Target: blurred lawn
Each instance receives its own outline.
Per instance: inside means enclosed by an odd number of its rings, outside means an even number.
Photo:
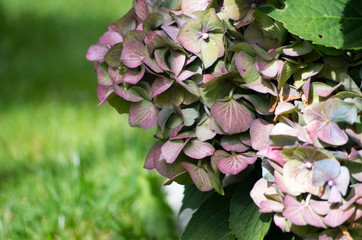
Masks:
[[[175,237],[171,211],[165,202],[160,186],[163,180],[156,175],[142,168],[147,151],[154,141],[152,137],[153,132],[128,127],[127,116],[120,116],[106,104],[97,110],[96,79],[92,63],[86,61],[85,56],[88,47],[97,42],[98,37],[106,30],[108,24],[116,20],[130,8],[132,1],[118,0],[89,1],[73,0],[0,0],[0,194],[0,239],[171,239]]]

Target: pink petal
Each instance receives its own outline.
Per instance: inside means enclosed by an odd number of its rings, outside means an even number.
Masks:
[[[185,70],[181,72],[180,75],[177,76],[177,80],[179,81],[183,81],[188,79],[193,76],[197,74],[198,73],[187,70]]]
[[[278,171],[274,171],[275,184],[278,190],[282,192],[283,193],[288,193],[288,194],[296,196],[300,194],[300,191],[297,190],[293,188],[289,189],[291,188],[286,184],[286,181],[283,175],[279,172]]]
[[[119,96],[128,101],[133,102],[139,102],[143,100],[143,99],[136,91],[131,88],[127,90],[124,89],[116,84],[114,84],[113,89],[114,87],[114,92]]]
[[[124,76],[120,75],[119,69],[117,68],[108,67],[108,72],[111,78],[113,83],[119,84],[122,83],[123,79],[123,77]]]
[[[154,56],[156,60],[157,63],[162,70],[167,71],[171,71],[166,60],[166,55],[169,50],[166,48],[159,48],[154,51]]]
[[[308,192],[318,196],[321,196],[323,190],[323,186],[317,187],[313,185],[312,178],[312,171],[307,168],[306,168],[304,163],[297,160],[291,160],[287,161],[283,168],[283,175],[286,181],[286,183],[289,189],[295,189],[295,191],[298,191],[302,193]]]
[[[202,159],[208,156],[212,156],[215,151],[215,149],[210,143],[206,142],[202,142],[197,139],[192,139],[184,148],[183,150],[186,155],[192,158],[197,159]]]
[[[282,203],[272,200],[265,200],[267,201],[262,201],[260,204],[260,212],[266,213],[277,212],[282,212],[284,208],[284,205]]]
[[[168,163],[172,163],[176,160],[178,156],[181,152],[185,145],[186,145],[187,141],[185,142],[184,140],[178,139],[180,140],[175,140],[171,141],[169,140],[165,143],[163,145],[161,149],[162,155],[166,161]]]
[[[317,132],[317,137],[324,142],[332,145],[341,146],[347,143],[348,141],[348,137],[344,131],[340,129],[338,125],[337,124],[333,122],[329,122],[328,124]]]
[[[323,222],[322,217],[317,214],[309,207],[305,207],[305,210],[303,214],[303,217],[309,225],[316,227],[323,228],[327,228],[325,224]]]
[[[331,189],[328,200],[329,203],[341,203],[343,202],[341,194],[336,186],[333,186]]]
[[[294,224],[297,225],[302,226],[307,225],[307,223],[303,217],[305,209],[304,208],[303,204],[299,202],[295,199],[289,195],[286,195],[284,199],[285,210],[283,212],[283,216],[285,217]]]
[[[178,76],[183,68],[186,60],[186,58],[185,54],[177,51],[171,51],[170,54],[170,59],[171,59],[170,63],[171,67],[171,71],[176,75],[174,76]]]
[[[311,78],[308,78],[308,79],[303,86],[303,92],[305,96],[306,101],[307,103],[309,102],[310,86],[311,82]]]
[[[284,48],[283,51],[284,54],[290,56],[299,56],[304,55],[310,53],[313,49],[312,45],[308,42],[305,41],[301,42],[300,42],[291,47],[288,48]]]
[[[243,132],[249,129],[253,120],[255,116],[253,112],[243,104],[232,99],[226,102],[215,102],[211,108],[211,113],[216,121],[226,133],[233,134]]]
[[[160,78],[155,79],[151,87],[152,91],[152,98],[153,98],[158,95],[164,92],[165,91],[170,88],[173,83],[174,82],[168,79],[163,77],[158,77]]]
[[[260,204],[262,201],[266,201],[267,199],[265,196],[265,194],[277,194],[275,187],[269,186],[269,185],[268,181],[263,178],[261,178],[254,184],[253,188],[250,193],[250,195],[256,205],[260,208]]]
[[[97,61],[99,62],[104,61],[104,57],[108,51],[110,49],[105,45],[95,44],[97,45],[93,45],[89,48],[86,56],[87,60],[92,61]]]
[[[174,42],[178,42],[177,39],[178,34],[179,34],[180,29],[177,27],[170,25],[162,25],[161,27],[168,35]]]
[[[144,100],[136,103],[132,103],[129,110],[129,122],[130,126],[134,127],[135,126],[142,128],[147,129],[154,127],[157,123],[157,110],[153,103],[146,100]]]
[[[144,166],[145,169],[153,169],[155,168],[155,164],[154,159],[156,151],[160,151],[160,150],[162,146],[162,142],[160,141],[158,141],[152,146],[147,155],[146,160]]]
[[[257,58],[259,59],[255,62],[256,69],[266,78],[271,78],[276,77],[278,70],[278,64],[277,60],[269,61],[267,61],[261,58]]]
[[[341,194],[344,196],[346,195],[348,188],[350,180],[350,174],[348,168],[344,166],[341,166],[340,169],[340,173],[336,180],[336,186]]]
[[[284,166],[285,162],[282,156],[281,155],[282,149],[279,147],[269,146],[267,153],[267,157],[272,160],[278,163],[279,165]]]
[[[218,169],[217,164],[218,166],[218,162],[222,159],[227,158],[231,156],[231,154],[230,154],[225,151],[221,150],[217,150],[217,152],[216,150],[211,158],[211,162],[210,162],[212,167],[214,171],[217,171]]]
[[[108,72],[108,69],[103,65],[99,65],[97,71],[97,80],[99,85],[108,86],[114,85],[113,84],[112,80]]]
[[[139,70],[137,69],[129,69],[124,75],[124,79],[123,77],[124,82],[127,82],[133,84],[137,84],[143,77],[145,73],[145,67],[141,65]]]
[[[344,211],[340,208],[335,209],[331,209],[331,211],[323,218],[323,222],[329,226],[333,228],[337,227],[342,224],[352,216],[355,210],[355,207],[353,206]]]
[[[135,10],[136,14],[140,19],[144,21],[150,14],[150,13],[147,6],[146,1],[147,0],[135,0],[133,4],[133,6]]]
[[[229,136],[231,135],[226,135],[221,138],[221,142],[220,143],[222,147],[226,150],[230,152],[244,152],[249,149],[249,147],[244,145],[240,140],[240,139],[237,135]]]
[[[218,167],[221,172],[225,174],[230,174],[235,175],[242,171],[243,170],[250,164],[254,162],[257,158],[255,157],[251,157],[241,154],[237,154],[239,155],[233,155],[227,158],[221,159],[218,162]]]
[[[130,42],[125,45],[120,58],[123,63],[128,67],[131,68],[135,68],[141,65],[143,61],[145,58],[145,52],[146,48],[144,44],[142,42],[138,41],[134,41]]]
[[[322,83],[317,84],[313,85],[313,89],[315,93],[322,97],[326,97],[333,93],[342,83],[341,81],[340,83],[333,87],[330,87],[329,85]]]
[[[326,227],[322,220],[321,216],[320,216],[313,211],[310,207],[302,203],[301,203],[289,195],[285,195],[284,202],[285,208],[283,212],[283,216],[284,216],[289,220],[296,225],[302,225],[300,226],[308,225],[308,224],[313,226],[322,228],[326,228]]]
[[[100,101],[100,103],[96,106],[98,107],[105,102],[110,95],[110,94],[114,92],[113,87],[109,86],[98,85],[97,90],[97,95]]]
[[[296,108],[297,107],[292,104],[293,103],[286,102],[282,102],[278,104],[275,110],[275,115],[280,115],[284,113],[288,113]]]
[[[191,14],[195,12],[196,11],[203,11],[207,8],[211,1],[212,0],[183,0],[182,3],[181,8],[183,13],[187,15],[187,14]]]
[[[287,219],[282,216],[283,215],[279,213],[275,213],[277,214],[274,214],[273,220],[276,226],[277,226],[284,232],[290,232],[290,225],[292,224],[288,224],[288,223]]]
[[[315,147],[322,148],[323,148],[323,146],[319,141],[317,135],[318,131],[324,126],[324,122],[318,120],[314,120],[306,126],[306,129]]]
[[[330,210],[330,203],[329,203],[326,201],[321,201],[311,200],[309,204],[309,205],[312,209],[314,211],[318,214],[321,215],[327,215]]]
[[[99,43],[102,44],[112,46],[118,43],[123,42],[123,37],[120,33],[116,32],[110,32],[108,31],[99,38]]]
[[[277,92],[276,88],[274,84],[268,81],[263,79],[262,77],[258,77],[256,80],[250,83],[241,84],[241,85],[239,86],[248,88],[260,93],[268,93],[274,96],[278,95],[277,94],[276,92]]]
[[[253,149],[257,150],[268,149],[269,145],[269,135],[274,125],[269,123],[266,121],[262,119],[259,118],[254,120],[251,124],[250,128],[250,132],[251,142]]]
[[[189,173],[194,183],[197,187],[199,189],[202,191],[209,191],[213,188],[211,182],[210,178],[206,171],[204,169],[197,166],[193,164],[185,162],[182,163],[182,164],[186,169]]]

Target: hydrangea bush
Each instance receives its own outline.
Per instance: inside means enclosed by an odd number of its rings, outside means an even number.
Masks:
[[[353,31],[343,23],[325,29],[316,22],[311,28],[306,21],[301,25],[304,15],[310,20],[318,17],[314,11],[307,12],[311,1],[224,0],[135,0],[132,9],[122,18],[108,26],[108,31],[88,50],[87,59],[94,62],[98,80],[97,94],[101,104],[107,102],[120,113],[129,113],[129,126],[148,129],[154,128],[157,141],[150,149],[144,167],[148,169],[155,169],[169,180],[165,183],[194,184],[203,194],[186,188],[184,206],[198,208],[181,238],[191,239],[215,229],[226,238],[212,236],[208,239],[264,239],[272,222],[284,232],[291,232],[306,239],[360,239],[362,228],[362,126],[361,119],[362,103],[361,92],[362,34],[359,26]],[[345,9],[332,1],[327,1],[321,16],[328,15],[333,6],[345,14]],[[225,217],[213,215],[214,208],[206,208],[205,204],[211,206],[224,206]],[[213,226],[211,221],[201,222],[204,212],[221,224]],[[288,16],[294,16],[304,10],[300,19],[289,20]],[[357,14],[361,23],[362,13],[346,13],[348,17]],[[354,1],[354,5],[362,11],[361,3]],[[348,36],[360,39],[348,41]],[[335,36],[325,43],[330,35]],[[199,202],[191,204],[193,198]]]

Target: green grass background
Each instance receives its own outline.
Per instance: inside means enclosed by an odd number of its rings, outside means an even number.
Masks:
[[[163,180],[156,174],[142,168],[148,150],[154,141],[152,137],[153,132],[128,127],[127,116],[121,116],[106,104],[97,109],[96,78],[92,63],[86,61],[85,55],[89,46],[97,42],[99,36],[107,30],[107,25],[121,17],[131,6],[131,0],[34,0],[30,1],[18,0],[0,0],[0,239],[175,239],[175,234],[171,211],[165,202],[165,197],[160,187]]]

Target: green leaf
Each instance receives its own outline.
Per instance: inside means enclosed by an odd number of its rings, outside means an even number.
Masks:
[[[233,232],[239,240],[262,240],[267,233],[271,223],[272,218],[272,214],[263,214],[258,211],[259,209],[255,204],[251,198],[249,194],[251,189],[253,185],[253,181],[249,181],[249,178],[248,183],[243,181],[235,191],[231,199],[230,204],[230,226]]]
[[[280,10],[268,5],[261,7],[258,10],[283,23],[285,27],[292,33],[304,39],[312,41],[316,44],[343,49],[362,49],[362,1],[358,0],[325,0],[321,1],[303,0],[285,0],[285,8]]]
[[[229,218],[229,209],[230,199],[235,186],[231,185],[225,189],[226,193],[225,196],[222,196],[217,193],[215,193],[203,203],[197,211],[193,215],[181,236],[180,240],[225,240],[236,239],[232,233],[229,227],[228,216]]]
[[[195,185],[186,185],[184,191],[184,197],[182,201],[182,205],[180,211],[180,213],[184,210],[188,208],[190,208],[194,210],[199,208],[213,193],[212,191],[207,192],[203,192],[198,189],[197,188]]]

